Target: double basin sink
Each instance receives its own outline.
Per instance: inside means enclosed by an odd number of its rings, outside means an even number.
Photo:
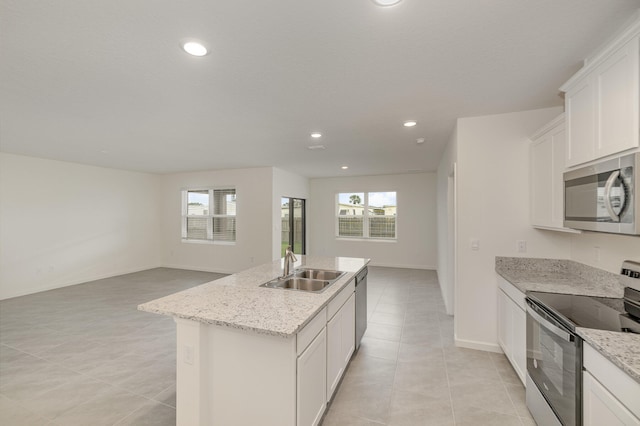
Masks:
[[[279,289],[284,289],[297,290],[311,292],[322,292],[346,273],[339,271],[312,269],[305,268],[296,270],[288,276],[275,279],[261,285],[260,287]]]

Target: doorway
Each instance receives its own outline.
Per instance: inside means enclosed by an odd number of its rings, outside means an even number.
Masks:
[[[302,255],[306,254],[306,250],[305,243],[306,239],[305,200],[291,197],[282,197],[281,200],[282,235],[281,240],[281,257],[283,257],[287,246],[291,246],[294,253]]]

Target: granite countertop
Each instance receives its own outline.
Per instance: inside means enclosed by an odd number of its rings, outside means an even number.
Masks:
[[[520,258],[496,257],[496,272],[524,293],[528,291],[534,291],[592,296],[622,298],[624,287],[620,283],[618,275],[569,260]]]
[[[630,333],[616,332],[584,328],[577,328],[577,333],[589,344],[626,373],[635,380],[640,382],[640,335]]]
[[[624,289],[619,275],[595,268],[570,260],[496,257],[496,272],[524,293],[528,291],[534,291],[582,295],[609,298],[622,298]],[[577,328],[577,333],[587,342],[636,381],[640,383],[640,335],[635,334],[584,328]]]
[[[265,334],[286,337],[294,335],[342,289],[349,283],[356,273],[369,263],[369,259],[338,257],[299,256],[293,268],[307,267],[320,269],[345,271],[345,275],[321,293],[316,293],[259,287],[260,285],[282,275],[282,259],[262,265],[158,299],[139,305],[138,310],[165,315]]]

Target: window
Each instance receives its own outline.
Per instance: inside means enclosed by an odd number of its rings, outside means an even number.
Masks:
[[[397,211],[396,192],[354,192],[350,193],[337,193],[336,220],[337,237],[349,238],[392,239],[396,239],[396,229]]]
[[[194,189],[183,191],[182,226],[182,240],[208,241],[218,243],[236,243],[236,189]]]

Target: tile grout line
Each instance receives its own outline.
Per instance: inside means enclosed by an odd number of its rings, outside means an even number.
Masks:
[[[123,392],[146,399],[146,400],[163,405],[175,410],[176,408],[162,402],[141,394],[135,392],[113,383],[108,382],[103,379],[95,377],[53,361],[48,360],[39,356],[11,346],[5,343],[1,343],[1,344],[25,354],[31,356],[54,366],[68,370],[86,378],[99,382]],[[15,402],[24,409],[54,423],[55,418],[48,418],[30,410],[14,399],[2,394],[8,399]],[[64,412],[68,412],[93,400],[100,397],[100,395],[95,395],[82,403],[75,406]],[[69,383],[68,381],[67,381],[49,390],[53,391]],[[171,387],[173,383],[154,396],[155,397]],[[122,355],[135,354],[135,352],[130,351]],[[141,408],[141,406],[135,409],[134,412]],[[126,415],[130,416],[133,412]],[[123,420],[122,418],[117,421]]]

